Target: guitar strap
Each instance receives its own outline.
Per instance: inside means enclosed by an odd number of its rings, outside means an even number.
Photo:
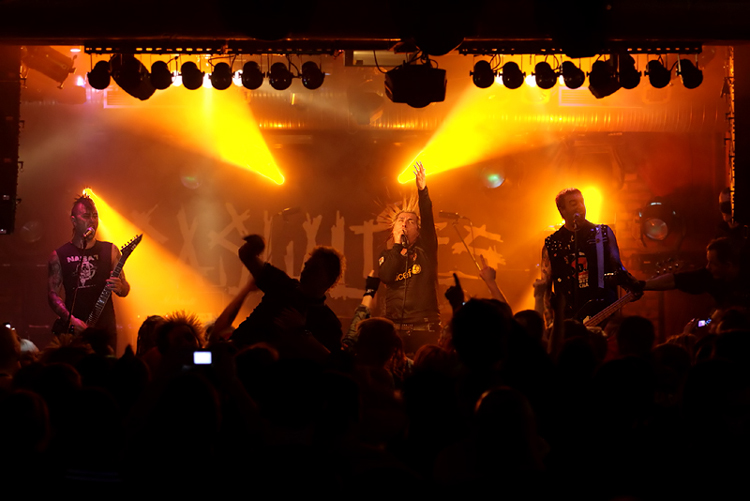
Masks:
[[[602,225],[595,225],[595,238],[597,258],[598,286],[600,289],[604,289],[604,245],[603,230]]]

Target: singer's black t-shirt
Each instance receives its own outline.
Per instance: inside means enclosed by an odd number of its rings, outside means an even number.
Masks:
[[[411,247],[407,256],[400,255],[403,247],[400,243],[394,244],[392,248],[382,251],[379,258],[379,277],[385,285],[386,309],[385,317],[397,323],[417,324],[439,322],[439,313],[437,295],[437,237],[432,210],[432,205],[427,188],[419,191],[419,206],[421,221],[420,235]]]

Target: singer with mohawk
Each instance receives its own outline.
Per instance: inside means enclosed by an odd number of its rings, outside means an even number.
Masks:
[[[426,184],[425,170],[420,161],[415,163],[414,170],[418,194],[416,200],[413,196],[400,207],[392,205],[387,208],[383,217],[384,221],[392,226],[393,247],[380,253],[379,262],[379,277],[385,285],[386,309],[385,316],[394,322],[404,344],[404,351],[407,355],[415,353],[418,348],[425,344],[436,344],[440,333],[440,320],[437,296],[437,236],[435,228],[431,202]]]
[[[96,240],[99,221],[98,212],[93,200],[85,194],[75,200],[71,211],[72,235],[71,241],[52,252],[48,261],[48,302],[53,311],[58,315],[63,326],[57,334],[67,332],[70,328],[75,334],[79,334],[88,327],[83,319],[87,319],[105,286],[120,297],[128,296],[130,286],[122,272],[119,277],[113,277],[112,273],[120,258],[120,250],[112,243]],[[95,327],[107,330],[109,346],[114,350],[116,346],[116,321],[112,301],[108,301]]]
[[[565,300],[564,317],[582,320],[585,315],[593,315],[618,299],[617,284],[637,293],[642,294],[643,284],[634,279],[624,268],[621,262],[618,245],[613,231],[606,225],[596,225],[586,220],[586,208],[581,191],[576,188],[567,188],[558,193],[555,200],[558,209],[565,222],[561,228],[546,238],[542,253],[542,279],[535,283],[536,310],[543,313],[548,326],[552,321],[551,295],[562,295]]]

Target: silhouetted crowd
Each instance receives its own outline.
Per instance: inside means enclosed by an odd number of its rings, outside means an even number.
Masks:
[[[124,496],[165,493],[173,495],[305,496],[374,498],[426,496],[449,497],[479,496],[503,499],[731,499],[747,497],[746,475],[750,464],[750,317],[737,308],[718,313],[709,328],[690,326],[656,347],[653,323],[639,316],[611,320],[603,332],[568,319],[547,332],[540,315],[530,309],[513,315],[508,305],[495,299],[471,299],[455,311],[438,345],[425,345],[407,360],[392,321],[380,318],[363,319],[340,337],[339,349],[310,349],[310,334],[299,327],[305,321],[291,310],[282,310],[274,338],[240,347],[185,312],[149,317],[141,327],[135,352],[129,346],[122,358],[111,357],[105,334],[89,328],[80,339],[65,334],[40,354],[5,326],[0,331],[0,417],[3,490],[20,485],[24,493]],[[211,364],[195,364],[195,350],[211,352]]]

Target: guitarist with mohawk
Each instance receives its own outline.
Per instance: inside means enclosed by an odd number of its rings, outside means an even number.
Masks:
[[[95,325],[87,325],[86,321],[94,310],[102,293],[106,289],[121,297],[127,296],[130,291],[130,286],[118,265],[121,255],[119,249],[113,243],[96,240],[96,234],[99,222],[97,209],[91,197],[84,195],[75,200],[71,211],[72,235],[71,241],[63,245],[51,253],[48,262],[48,302],[53,311],[59,316],[59,321],[55,324],[63,326],[56,334],[63,332],[72,332],[78,335],[88,327],[96,327],[107,331],[110,346],[115,349],[117,333],[114,308],[111,301],[107,301],[102,308]],[[117,266],[120,273],[115,272]]]

